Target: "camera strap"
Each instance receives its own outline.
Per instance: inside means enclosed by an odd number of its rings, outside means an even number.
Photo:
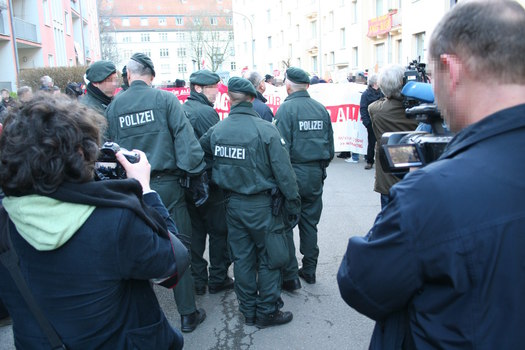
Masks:
[[[21,272],[19,265],[19,259],[11,240],[9,225],[9,217],[3,208],[2,209],[6,218],[6,227],[2,233],[3,247],[9,248],[0,254],[0,262],[6,267],[30,310],[50,343],[53,350],[58,349],[67,349],[49,321],[45,316],[37,303],[26,282]]]

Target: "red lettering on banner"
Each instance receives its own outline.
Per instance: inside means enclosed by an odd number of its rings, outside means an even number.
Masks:
[[[351,120],[352,121],[359,121],[359,112],[360,106],[353,104],[344,104],[346,105],[326,106],[327,109],[330,114],[331,120],[333,123],[338,122],[342,122]]]

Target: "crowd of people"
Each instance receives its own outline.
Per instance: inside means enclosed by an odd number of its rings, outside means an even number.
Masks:
[[[2,89],[2,133],[0,137],[0,185],[4,194],[0,214],[0,319],[10,314],[16,348],[95,348],[182,349],[184,342],[181,332],[193,332],[206,318],[206,311],[197,305],[196,295],[234,290],[245,326],[265,328],[293,321],[292,311],[283,311],[282,289],[294,294],[304,283],[315,284],[319,254],[317,226],[321,218],[323,189],[328,167],[334,156],[333,130],[328,110],[308,94],[309,85],[322,82],[296,66],[286,69],[284,83],[288,95],[274,116],[262,94],[274,77],[251,71],[228,80],[229,116],[221,121],[213,106],[218,94],[219,75],[206,69],[193,72],[189,78],[190,95],[183,106],[172,92],[151,88],[155,77],[155,63],[144,53],[135,53],[123,68],[121,92],[116,66],[110,61],[95,61],[86,72],[86,94],[78,83],[69,84],[64,91],[73,98],[54,94],[53,80],[42,76],[40,93],[23,86],[18,91],[18,102]],[[377,159],[380,138],[385,132],[414,131],[418,123],[405,117],[402,92],[405,67],[388,65],[377,75],[369,74],[360,105],[361,119],[369,134],[365,169],[376,168],[374,190],[380,194],[381,210],[367,235],[350,239],[336,278],[342,298],[349,306],[376,321],[370,347],[374,349],[518,348],[525,340],[521,327],[525,321],[520,295],[525,289],[523,262],[525,207],[520,176],[525,170],[522,156],[501,154],[502,149],[520,150],[525,141],[525,64],[519,55],[525,48],[525,10],[516,1],[463,1],[446,14],[431,36],[429,50],[436,101],[451,131],[457,133],[438,160],[400,179],[388,173]],[[126,171],[127,179],[94,181],[100,145],[106,140],[134,152],[137,162],[130,162],[119,150],[114,158]],[[169,324],[154,294],[152,283],[171,289],[181,318],[180,331]],[[300,265],[294,241],[294,228],[299,235]],[[207,240],[209,256],[204,256]]]

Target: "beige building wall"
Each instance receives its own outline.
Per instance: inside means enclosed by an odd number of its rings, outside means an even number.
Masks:
[[[348,73],[367,70],[374,72],[379,71],[384,65],[395,63],[406,65],[413,60],[418,59],[427,63],[427,53],[428,41],[437,23],[448,10],[455,4],[457,0],[268,0],[264,1],[246,0],[232,0],[236,61],[239,75],[243,68],[254,68],[263,74],[282,75],[288,65],[299,66],[312,74],[331,79],[336,82],[345,81]],[[383,28],[386,32],[373,34],[369,27],[369,23],[379,20],[381,16],[391,17],[391,22]],[[525,0],[518,0],[521,4],[525,6]]]

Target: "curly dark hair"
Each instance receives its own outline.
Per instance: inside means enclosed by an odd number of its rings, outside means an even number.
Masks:
[[[93,180],[94,164],[98,155],[99,147],[106,123],[105,118],[96,112],[64,96],[51,96],[47,94],[40,93],[35,95],[33,99],[19,108],[11,111],[5,120],[0,138],[0,185],[7,196],[19,196],[36,193],[43,194],[53,193],[63,182],[81,183]]]

